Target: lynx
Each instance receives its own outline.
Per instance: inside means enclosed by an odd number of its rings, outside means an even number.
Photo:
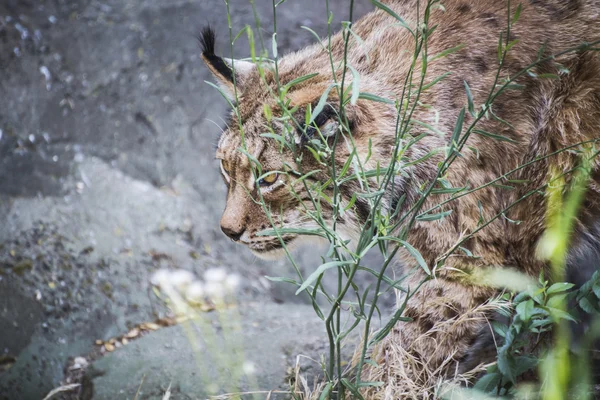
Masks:
[[[417,222],[409,234],[409,240],[433,269],[440,255],[453,248],[459,239],[480,228],[480,219],[488,220],[505,210],[504,218],[497,218],[461,245],[472,257],[457,249],[437,270],[435,278],[425,284],[410,300],[404,314],[413,320],[398,325],[373,357],[385,369],[386,351],[395,345],[432,370],[442,367],[442,375],[474,365],[484,358],[479,344],[489,327],[481,318],[467,318],[438,330],[441,323],[468,313],[495,295],[498,290],[464,278],[484,268],[511,268],[535,277],[550,267],[535,250],[546,226],[547,198],[542,189],[522,200],[523,195],[543,185],[553,173],[571,171],[581,159],[576,151],[556,152],[565,148],[582,149],[600,138],[600,57],[597,50],[582,48],[535,67],[535,74],[522,74],[517,81],[521,88],[504,92],[493,103],[494,118],[483,118],[477,127],[504,137],[505,141],[482,135],[469,136],[468,145],[478,151],[463,151],[444,177],[452,187],[479,187],[525,164],[530,163],[510,176],[521,183],[509,191],[501,185],[491,185],[445,204],[439,211],[452,211],[446,218],[435,222]],[[302,184],[285,172],[287,166],[295,166],[297,158],[274,139],[263,134],[268,123],[278,133],[284,128],[272,117],[268,122],[264,109],[271,109],[275,118],[282,113],[273,95],[277,88],[307,74],[317,74],[290,88],[285,97],[301,122],[309,104],[313,109],[334,80],[326,40],[280,58],[277,63],[277,77],[273,65],[265,65],[263,77],[254,63],[216,56],[214,32],[206,28],[201,37],[202,57],[223,91],[236,104],[229,124],[220,137],[216,153],[228,190],[226,205],[221,221],[221,230],[234,241],[244,245],[262,259],[282,256],[282,242],[291,248],[304,239],[301,235],[285,234],[281,237],[257,235],[275,222],[278,227],[313,227],[302,210],[312,209]],[[441,134],[433,134],[425,126],[413,125],[410,135],[428,134],[405,154],[406,160],[416,160],[438,148],[447,146],[461,110],[467,105],[466,81],[475,104],[481,104],[495,81],[498,67],[498,41],[501,30],[506,34],[507,2],[494,0],[447,0],[431,11],[431,25],[438,25],[428,42],[428,54],[436,54],[464,43],[464,47],[430,64],[427,74],[430,78],[452,73],[421,94],[420,102],[429,106],[417,107],[413,118],[433,125]],[[388,99],[400,98],[410,66],[415,44],[409,31],[384,10],[376,9],[351,25],[354,33],[363,40],[349,40],[347,50],[341,33],[331,36],[331,57],[335,66],[345,61],[360,74],[360,90]],[[534,62],[540,53],[551,55],[600,38],[600,0],[523,0],[519,19],[510,30],[510,41],[515,41],[502,68],[501,76],[513,76]],[[360,160],[367,160],[365,169],[389,165],[396,133],[396,110],[393,104],[360,99],[344,110]],[[574,277],[588,274],[600,256],[600,157],[592,160],[592,176],[577,223],[567,264]],[[391,212],[402,198],[401,210],[408,210],[418,198],[423,185],[434,180],[441,155],[413,165],[397,178],[381,206]],[[338,117],[339,93],[330,89],[327,106],[314,120],[314,125],[328,142],[341,133]],[[359,198],[337,222],[337,228],[350,240],[355,240],[371,210],[366,200]],[[322,183],[331,178],[306,147],[316,129],[295,132],[304,171],[318,171],[307,179]],[[421,19],[415,0],[390,0],[383,3],[411,26]],[[344,140],[337,140],[336,162],[341,170],[350,152]],[[341,187],[342,200],[349,204],[352,194],[362,189],[351,180]],[[256,182],[251,158],[238,150],[242,147],[262,165],[263,177]],[[427,209],[448,198],[447,194],[431,195],[423,206]],[[404,372],[419,380],[419,369],[407,365]],[[325,221],[331,220],[333,209],[322,203]],[[396,371],[384,370],[385,382],[394,382]],[[268,219],[259,197],[271,208],[272,219]],[[354,75],[346,73],[346,86],[350,87]],[[540,74],[556,74],[555,79],[541,79]],[[398,259],[408,261],[410,255],[399,252]],[[342,67],[334,71],[339,81],[343,75]],[[418,273],[410,278],[415,286],[420,278]],[[393,398],[405,397],[401,391],[392,393]],[[464,125],[474,117],[467,112]],[[432,108],[438,112],[439,120],[435,120]]]

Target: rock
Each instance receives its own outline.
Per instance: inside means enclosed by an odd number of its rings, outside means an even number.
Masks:
[[[228,37],[224,6],[201,0],[81,0],[46,2],[8,0],[0,2],[0,63],[2,91],[0,121],[0,339],[0,400],[39,400],[65,379],[65,369],[87,370],[81,358],[97,351],[96,343],[130,332],[128,343],[113,351],[93,364],[99,368],[124,354],[149,358],[152,351],[141,346],[161,342],[152,336],[173,334],[172,357],[164,346],[157,350],[170,364],[153,363],[156,393],[168,386],[169,371],[190,353],[178,327],[160,329],[141,338],[131,333],[138,324],[160,317],[148,289],[150,274],[160,268],[182,268],[200,276],[209,268],[222,268],[243,277],[237,293],[242,304],[261,303],[261,307],[243,310],[245,329],[258,335],[261,329],[249,323],[254,318],[278,336],[268,341],[278,347],[263,386],[280,385],[283,372],[276,373],[284,346],[289,359],[304,346],[317,354],[323,334],[300,338],[312,326],[312,311],[304,296],[294,296],[294,286],[267,281],[264,276],[295,276],[287,261],[269,263],[256,260],[247,250],[232,244],[220,231],[218,223],[226,196],[212,148],[227,104],[214,89],[204,83],[211,76],[200,60],[194,35],[207,21],[218,29],[219,51],[226,54]],[[278,8],[278,46],[281,53],[297,49],[316,39],[299,25],[308,25],[322,36],[327,31],[324,6],[306,7],[302,1],[287,1]],[[237,2],[232,8],[232,22],[239,28],[255,22],[248,2]],[[267,39],[272,17],[271,2],[256,2]],[[330,0],[335,25],[347,17],[347,3],[342,0]],[[298,261],[306,273],[320,263],[317,255],[299,254]],[[262,335],[260,340],[249,338],[264,361],[273,348]],[[240,39],[234,52],[240,57],[248,56],[247,43]],[[92,378],[99,396],[103,380],[113,376],[109,370],[105,378]],[[371,6],[357,3],[356,18]],[[139,384],[134,376],[123,390]],[[123,398],[114,386],[114,398]],[[257,364],[257,377],[263,372]]]
[[[203,314],[201,323],[185,323],[155,331],[93,362],[87,380],[88,384],[93,387],[93,399],[97,400],[121,398],[133,398],[139,389],[139,399],[161,399],[167,387],[171,386],[171,399],[205,398],[211,394],[221,394],[242,391],[268,391],[273,390],[290,391],[288,372],[294,367],[295,355],[303,355],[317,361],[325,349],[326,336],[323,323],[309,306],[296,305],[250,304],[243,308]],[[312,361],[311,372],[320,371],[319,365]],[[306,366],[304,372],[310,369]]]

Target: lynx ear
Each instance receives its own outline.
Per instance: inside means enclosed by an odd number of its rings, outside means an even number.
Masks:
[[[217,79],[220,87],[230,100],[235,100],[234,79],[234,75],[238,96],[242,94],[244,90],[244,86],[248,76],[257,68],[252,62],[236,60],[220,57],[215,54],[215,32],[209,25],[202,30],[199,40],[202,50],[201,56],[206,65]]]

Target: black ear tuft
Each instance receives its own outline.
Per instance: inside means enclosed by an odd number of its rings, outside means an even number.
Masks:
[[[215,54],[215,46],[216,38],[214,29],[209,25],[203,27],[200,34],[198,37],[199,42],[202,49],[202,54],[206,56],[210,56]]]
[[[215,55],[215,49],[216,37],[214,29],[208,25],[202,29],[200,34],[198,37],[202,51],[202,55],[204,59],[212,68],[214,73],[221,76],[225,80],[233,83],[233,71],[225,61],[220,57]]]

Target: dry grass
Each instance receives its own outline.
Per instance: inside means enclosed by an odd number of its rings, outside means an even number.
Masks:
[[[315,378],[315,379],[311,386],[305,376],[301,375],[300,359],[305,356],[300,355],[296,357],[296,364],[294,368],[294,384],[291,392],[294,393],[295,397],[304,400],[318,400],[325,389],[326,383],[321,379]],[[317,361],[309,358],[313,362],[317,363]]]
[[[54,389],[45,397],[44,396],[44,400],[49,400],[59,393],[62,393],[74,390],[80,387],[82,385],[78,384],[68,384],[70,385],[66,385],[58,387]]]
[[[459,372],[457,359],[452,354],[442,362],[435,365],[428,361],[430,357],[415,357],[412,346],[407,349],[400,345],[399,337],[402,329],[391,331],[388,337],[371,349],[372,359],[377,360],[377,366],[367,363],[363,369],[361,382],[383,382],[383,386],[362,388],[361,394],[365,400],[386,400],[409,399],[417,400],[447,398],[464,398],[464,388],[475,381],[491,364],[481,363],[468,371]],[[489,325],[488,316],[502,308],[507,308],[507,302],[499,300],[490,300],[468,312],[451,319],[441,321],[414,342],[414,347],[418,347],[419,342],[435,340],[434,336],[440,337],[464,324],[484,323]],[[318,400],[326,386],[325,382],[314,382],[311,386],[300,373],[298,363],[295,370],[295,384],[292,391],[296,397],[303,400]],[[360,357],[362,346],[358,346],[346,372],[354,371]]]
[[[426,399],[449,398],[454,390],[474,381],[490,364],[481,364],[466,372],[458,372],[458,361],[455,357],[456,351],[440,363],[432,364],[426,354],[421,357],[415,356],[415,350],[422,342],[436,340],[434,336],[439,337],[457,329],[459,325],[477,323],[488,323],[488,316],[501,307],[506,307],[506,303],[495,300],[481,305],[468,312],[451,319],[438,322],[432,329],[422,335],[408,348],[404,348],[399,337],[402,329],[392,331],[388,337],[371,349],[372,358],[376,361],[378,365],[366,364],[363,370],[362,381],[369,382],[383,382],[383,386],[377,387],[367,387],[361,390],[363,397],[367,400]],[[354,357],[353,364],[357,363],[360,353],[358,350]]]

